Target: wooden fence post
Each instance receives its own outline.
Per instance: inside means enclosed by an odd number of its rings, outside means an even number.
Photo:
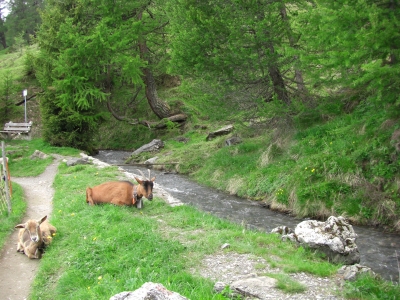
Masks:
[[[9,184],[11,184],[11,182],[9,182],[9,176],[8,171],[9,173],[8,166],[8,159],[5,154],[5,146],[4,141],[1,142],[2,146],[2,155],[3,173],[2,175],[5,182],[5,187],[6,199],[9,215],[11,212],[11,204],[10,195]]]

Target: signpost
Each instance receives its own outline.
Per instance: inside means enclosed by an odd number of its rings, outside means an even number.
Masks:
[[[27,89],[24,89],[23,92],[23,94],[25,102],[25,123],[27,123],[27,116],[26,103]]]

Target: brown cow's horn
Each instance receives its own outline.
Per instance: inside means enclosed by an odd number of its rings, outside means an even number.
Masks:
[[[137,169],[140,173],[144,179],[144,180],[148,180],[141,170]]]

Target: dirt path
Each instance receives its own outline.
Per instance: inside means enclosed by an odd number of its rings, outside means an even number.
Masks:
[[[16,252],[16,248],[17,244],[18,230],[15,230],[9,238],[0,254],[0,299],[5,300],[16,300],[27,299],[30,292],[30,287],[39,265],[40,260],[34,259],[30,259],[25,255]],[[57,170],[60,159],[56,159],[41,175],[34,177],[15,178],[11,177],[11,180],[21,185],[24,191],[27,202],[27,211],[22,223],[31,218],[37,219],[46,215],[50,216],[52,209],[52,203],[54,192],[52,186]]]

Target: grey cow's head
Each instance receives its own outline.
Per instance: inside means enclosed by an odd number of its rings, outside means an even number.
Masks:
[[[28,232],[30,239],[33,242],[39,242],[41,239],[40,224],[46,220],[47,219],[47,215],[42,218],[38,220],[32,219],[29,220],[25,223],[19,224],[14,227],[17,228],[24,228],[26,232]]]

